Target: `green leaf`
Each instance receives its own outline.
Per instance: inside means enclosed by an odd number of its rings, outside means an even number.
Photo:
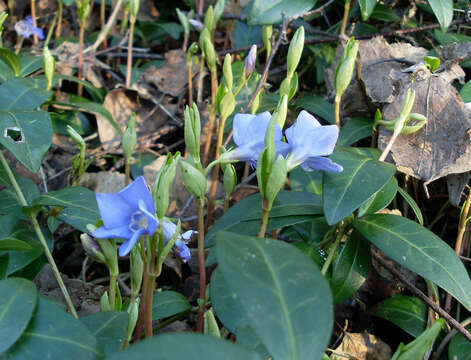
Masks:
[[[216,251],[219,265],[232,293],[236,293],[245,311],[250,326],[262,341],[271,355],[276,359],[315,359],[320,358],[328,343],[331,333],[333,317],[332,299],[327,282],[311,259],[294,247],[281,241],[243,236],[221,231],[217,236]]]
[[[235,334],[238,344],[243,346],[258,353],[264,359],[269,359],[270,355],[264,345],[259,338],[249,326],[244,326],[246,327],[241,327],[237,328]]]
[[[267,229],[269,231],[280,227],[294,224],[308,220],[313,215],[317,215],[322,213],[321,202],[320,196],[308,192],[280,191],[274,202],[270,215],[270,220]],[[251,235],[256,235],[260,226],[261,214],[261,206],[262,202],[260,194],[253,194],[235,204],[211,227],[205,238],[205,246],[210,247],[214,245],[216,233],[222,230],[239,232],[242,231],[246,234]]]
[[[29,79],[15,78],[3,83],[0,87],[0,108],[2,112],[34,110],[45,102],[51,97],[52,93],[43,89],[36,87],[35,82]]]
[[[11,360],[22,359],[34,360],[53,359],[63,359],[65,354],[69,354],[74,360],[97,359],[104,359],[104,354],[95,338],[81,321],[74,318],[65,312],[57,305],[46,298],[40,297],[38,303],[36,312],[26,330],[21,337],[13,346],[9,351],[7,358]]]
[[[362,139],[372,135],[372,121],[369,119],[358,117],[354,117],[347,121],[341,130],[337,144],[339,146],[348,146],[352,145],[358,141]]]
[[[7,349],[17,341],[23,333],[29,322],[37,303],[38,294],[34,283],[21,278],[9,278],[4,280],[0,281],[0,292],[2,295],[0,298],[0,354],[4,353]]]
[[[27,243],[21,240],[15,238],[9,237],[10,238],[0,239],[0,251],[27,251],[32,249],[32,247]]]
[[[318,171],[305,171],[299,166],[289,173],[289,177],[291,190],[296,191],[305,191],[320,195],[322,192],[322,172]]]
[[[83,232],[88,232],[87,227],[86,229],[87,224],[95,224],[100,217],[95,195],[91,190],[83,187],[70,187],[59,190],[46,193],[37,198],[33,203],[33,205],[54,206],[60,206],[65,208],[58,214],[58,219],[76,228]]]
[[[156,292],[154,293],[152,309],[152,316],[153,320],[157,320],[163,318],[169,317],[186,311],[192,308],[188,300],[184,295],[174,291],[163,291],[161,292]]]
[[[450,342],[448,349],[448,360],[471,360],[471,344],[461,333],[457,333]],[[471,331],[471,325],[465,328],[469,331]]]
[[[58,79],[66,80],[72,82],[83,85],[83,86],[95,99],[99,101],[103,101],[105,99],[104,98],[101,92],[94,86],[89,82],[85,80],[80,79],[74,76],[72,76],[61,74],[55,74],[54,77]]]
[[[419,336],[427,327],[427,306],[423,301],[415,297],[401,295],[397,295],[384,300],[377,305],[374,315],[390,321],[411,335],[415,337]]]
[[[26,219],[26,217],[22,211],[23,206],[20,201],[18,197],[16,192],[13,187],[8,187],[1,191],[0,192],[0,214],[8,215],[13,217]],[[29,204],[40,195],[39,190],[36,184],[31,180],[27,178],[18,178],[18,184],[24,195],[26,200]]]
[[[254,0],[249,16],[249,20],[248,21],[249,25],[272,24],[279,23],[282,19],[282,13],[284,10],[286,18],[296,15],[304,13],[313,8],[316,2],[315,0]]]
[[[118,352],[124,339],[128,323],[128,312],[109,311],[107,312],[100,312],[80,318],[80,322],[84,323],[93,336],[97,339],[107,357],[116,352]]]
[[[368,150],[347,148],[337,148],[330,157],[335,162],[343,166],[344,171],[340,173],[334,173],[324,172],[323,179],[323,206],[326,219],[329,224],[332,225],[337,223],[346,217],[368,200],[386,184],[395,173],[395,166],[391,164],[379,161],[371,157],[372,151]],[[373,152],[379,156],[379,151]]]
[[[471,102],[471,81],[468,81],[460,90],[460,94],[462,98],[463,102],[468,103],[466,102]]]
[[[8,265],[9,263],[9,254],[7,253],[5,254],[0,254],[0,280],[4,279],[6,277]]]
[[[419,223],[419,224],[423,226],[424,222],[422,213],[421,212],[420,208],[413,198],[403,189],[399,187],[398,186],[398,191],[403,197],[411,207]]]
[[[358,211],[358,218],[366,214],[373,214],[383,209],[390,204],[395,197],[397,193],[398,189],[398,185],[397,181],[395,177],[391,177],[391,179],[376,193],[365,203],[361,205]]]
[[[42,56],[38,56],[27,53],[22,53],[20,56],[21,68],[20,77],[25,77],[40,69],[43,65],[43,61]]]
[[[364,21],[368,20],[372,13],[377,3],[377,0],[359,0],[360,10],[361,10],[361,14],[363,21]]]
[[[323,97],[314,95],[307,95],[297,100],[295,104],[297,108],[301,108],[306,110],[313,114],[321,117],[329,123],[334,124],[335,123],[334,116],[334,106],[330,103],[326,101]]]
[[[471,310],[471,281],[461,261],[454,251],[442,240],[427,229],[408,219],[398,216],[386,214],[374,214],[355,220],[354,225],[367,239],[395,261],[438,285],[451,294],[469,310]]]
[[[386,22],[395,22],[400,20],[400,18],[394,10],[383,4],[379,3],[377,3],[370,18]]]
[[[124,351],[116,353],[111,356],[110,360],[146,360],[151,359],[155,360],[184,359],[225,360],[259,360],[263,359],[259,355],[231,342],[220,339],[210,335],[205,335],[193,333],[172,333],[155,336],[144,340],[130,347]]]
[[[368,275],[371,263],[370,254],[370,246],[358,231],[354,231],[345,244],[334,267],[331,282],[331,287],[334,300],[334,303],[338,304],[349,298],[358,290],[365,280]]]
[[[444,31],[448,28],[452,21],[453,17],[453,0],[429,0],[429,3],[432,9],[440,24],[442,30]]]
[[[110,112],[104,107],[100,104],[91,102],[79,102],[75,103],[67,102],[53,102],[52,105],[59,107],[71,108],[80,110],[89,113],[96,115],[99,114],[106,118],[113,127],[118,133],[121,137],[124,134],[120,126],[116,122]]]
[[[19,77],[21,69],[21,65],[19,57],[14,52],[7,48],[0,48],[0,59],[8,65],[12,71],[15,77]]]

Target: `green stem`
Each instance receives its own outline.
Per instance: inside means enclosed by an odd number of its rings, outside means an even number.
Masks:
[[[346,26],[348,21],[349,14],[350,8],[351,0],[346,0],[345,3],[343,20],[342,21],[341,29],[340,34],[341,36],[345,35]]]
[[[321,272],[324,276],[326,274],[331,263],[333,259],[337,249],[344,234],[344,230],[340,230],[333,244],[329,247],[328,252],[328,256],[321,270]]]
[[[75,309],[70,296],[60,275],[60,273],[49,249],[44,235],[41,230],[38,222],[35,215],[30,215],[30,219],[33,226],[35,232],[40,242],[43,247],[48,261],[50,265],[71,313],[78,320],[78,316]],[[22,206],[24,207],[28,206],[28,204],[21,189],[18,184],[14,175],[6,159],[0,150],[0,160],[19,199]]]
[[[116,286],[118,274],[114,274],[110,272],[109,294],[109,301],[111,310],[115,310],[116,298]]]
[[[130,183],[130,159],[127,159],[126,157],[125,164],[125,186],[129,185]]]
[[[224,213],[228,211],[230,203],[230,195],[227,195],[225,199],[224,208]]]
[[[204,223],[204,198],[197,198],[198,232],[198,258],[200,277],[200,298],[204,300],[201,303],[198,311],[197,322],[197,331],[203,333],[204,317],[205,308],[206,292],[206,272],[205,265],[204,242],[204,232],[205,228]]]
[[[268,223],[269,215],[270,211],[271,210],[267,209],[267,200],[265,199],[263,200],[262,211],[262,218],[260,228],[258,235],[259,238],[264,238],[265,236],[266,231]]]
[[[340,108],[341,96],[336,94],[334,102],[335,110],[334,117],[335,115],[335,123],[339,128],[341,127],[340,118]]]
[[[126,82],[126,87],[129,88],[131,84],[132,68],[132,59],[133,43],[134,31],[135,23],[136,19],[132,16],[131,15],[130,26],[129,35],[128,48],[127,61]]]

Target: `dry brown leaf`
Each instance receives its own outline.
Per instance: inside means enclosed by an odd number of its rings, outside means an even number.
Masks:
[[[354,360],[389,360],[392,356],[390,347],[380,339],[366,332],[360,333],[352,333],[346,332],[342,342],[335,350],[331,357],[337,356],[342,359],[344,358]]]

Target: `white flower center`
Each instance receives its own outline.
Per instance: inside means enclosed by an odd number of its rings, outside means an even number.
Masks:
[[[132,214],[130,218],[129,229],[133,232],[135,232],[141,228],[146,229],[147,229],[148,225],[148,221],[147,218],[143,212],[138,210]]]

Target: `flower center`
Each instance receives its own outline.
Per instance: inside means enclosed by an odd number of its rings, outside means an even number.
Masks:
[[[146,229],[147,229],[148,225],[148,221],[146,216],[145,215],[142,211],[137,211],[132,214],[130,218],[129,229],[133,232],[135,232],[141,228]]]

